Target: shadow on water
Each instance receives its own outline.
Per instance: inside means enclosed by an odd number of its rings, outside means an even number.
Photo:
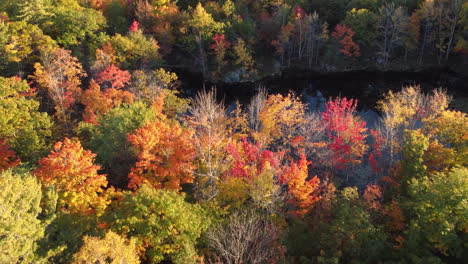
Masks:
[[[415,85],[420,85],[424,91],[429,91],[435,88],[443,88],[456,98],[468,98],[468,76],[462,75],[447,68],[427,68],[419,71],[369,71],[365,70],[328,73],[294,69],[285,71],[280,75],[266,77],[257,81],[232,83],[203,81],[201,74],[179,71],[175,70],[181,82],[182,96],[187,97],[193,96],[200,89],[215,87],[219,98],[229,104],[237,100],[243,103],[247,103],[251,97],[257,93],[259,87],[265,87],[269,93],[276,93],[287,94],[290,90],[299,95],[308,95],[315,96],[317,89],[326,98],[339,96],[358,99],[360,109],[375,109],[376,103],[389,90],[398,91],[402,86]]]

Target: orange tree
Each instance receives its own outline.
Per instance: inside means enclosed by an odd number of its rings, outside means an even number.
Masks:
[[[42,158],[39,162],[39,168],[33,172],[42,182],[47,187],[54,187],[57,191],[59,196],[58,201],[58,206],[63,209],[75,213],[82,213],[86,214],[95,211],[102,212],[108,204],[106,193],[104,189],[107,185],[106,175],[97,174],[100,166],[94,164],[94,159],[96,155],[90,151],[83,148],[78,140],[65,138],[63,142],[56,142],[49,156]]]

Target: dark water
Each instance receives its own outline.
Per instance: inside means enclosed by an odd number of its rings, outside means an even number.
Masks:
[[[228,104],[237,100],[245,104],[257,92],[259,87],[265,87],[269,93],[280,93],[285,94],[292,90],[299,95],[315,95],[318,89],[326,98],[339,96],[358,99],[360,109],[374,109],[377,101],[389,90],[398,91],[402,86],[413,85],[420,85],[424,91],[429,91],[435,88],[444,88],[459,101],[458,104],[468,104],[468,73],[464,75],[447,68],[428,68],[423,70],[402,72],[396,71],[369,71],[365,70],[327,73],[293,69],[284,72],[280,75],[268,77],[254,82],[246,82],[232,83],[203,81],[202,75],[186,72],[177,72],[181,83],[182,94],[187,97],[193,96],[198,90],[214,87],[220,100]]]

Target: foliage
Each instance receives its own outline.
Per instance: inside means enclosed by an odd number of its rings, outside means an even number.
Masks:
[[[309,179],[308,174],[308,165],[310,164],[303,153],[298,163],[291,162],[290,166],[286,170],[281,176],[282,181],[287,184],[288,188],[288,192],[290,195],[290,201],[295,207],[294,214],[302,218],[320,198],[317,194],[317,190],[320,182],[320,179],[315,176]]]
[[[90,85],[86,91],[81,92],[81,96],[80,101],[85,107],[84,111],[83,116],[84,121],[94,124],[98,124],[98,118],[113,108],[117,107],[124,103],[132,103],[134,95],[130,92],[112,88],[105,89],[104,91],[101,91],[101,87],[93,80],[91,80]]]
[[[406,130],[404,136],[404,144],[402,162],[402,169],[403,183],[406,184],[413,178],[418,179],[426,175],[427,173],[427,167],[424,163],[423,156],[425,152],[429,147],[429,143],[428,138],[423,135],[423,134],[416,130],[412,131],[410,130]]]
[[[9,263],[32,262],[34,258],[34,252],[37,246],[36,242],[44,236],[44,226],[38,218],[41,211],[40,205],[42,193],[40,184],[36,178],[28,174],[20,175],[14,174],[11,170],[7,170],[0,173],[0,262],[5,263]]]
[[[97,154],[97,160],[111,176],[108,181],[113,185],[117,185],[121,187],[127,185],[127,175],[134,162],[134,153],[128,140],[128,134],[134,133],[135,131],[149,121],[156,119],[155,112],[145,104],[141,102],[137,102],[130,105],[124,105],[110,110],[98,119],[98,124],[81,124],[79,130],[79,134],[83,141],[85,146]]]
[[[333,206],[333,220],[328,223],[324,223],[318,228],[317,246],[319,250],[319,256],[317,256],[317,263],[340,263],[343,259],[351,262],[372,263],[382,258],[382,253],[385,248],[385,235],[380,228],[372,223],[369,215],[360,203],[356,189],[348,187],[341,191]]]
[[[41,51],[47,52],[57,47],[57,44],[49,36],[44,34],[40,28],[35,25],[32,25],[22,21],[6,23],[0,19],[0,45],[3,47],[0,50],[0,69],[6,73],[7,73],[14,69],[19,70],[26,66],[30,66],[38,59]]]
[[[157,263],[164,260],[169,260],[175,263],[193,263],[197,255],[196,248],[196,244],[202,233],[208,227],[210,220],[205,217],[205,211],[198,205],[190,204],[184,201],[185,196],[174,191],[154,189],[148,186],[144,185],[140,187],[136,193],[126,193],[119,205],[110,215],[113,219],[114,224],[111,228],[122,234],[131,236],[137,239],[137,245],[140,253],[140,257],[150,262]]]
[[[156,41],[152,38],[147,37],[143,34],[141,30],[134,32],[130,32],[125,36],[118,34],[114,35],[109,41],[113,49],[117,64],[118,62],[123,69],[137,69],[144,65],[153,65],[159,61],[159,57],[158,52],[159,47]]]
[[[0,140],[0,172],[11,167],[13,167],[17,166],[20,162],[19,158],[17,158],[16,153],[12,150],[9,148],[8,144],[6,144],[5,140]]]
[[[361,159],[368,147],[365,141],[367,128],[365,128],[366,123],[355,116],[355,110],[357,105],[357,101],[352,99],[348,100],[345,96],[345,98],[337,98],[334,100],[328,102],[326,110],[322,115],[323,121],[326,127],[327,135],[331,141],[329,146],[333,152],[333,166],[337,168],[343,168],[361,163]]]
[[[133,134],[129,135],[129,142],[137,149],[138,157],[138,161],[129,175],[130,180],[129,187],[135,189],[144,183],[157,188],[173,189],[177,190],[181,189],[181,184],[192,183],[194,178],[193,172],[195,167],[193,163],[195,149],[193,147],[193,131],[182,127],[177,123],[169,124],[163,121],[151,122],[139,129]]]
[[[103,264],[107,263],[112,264],[124,263],[133,264],[139,264],[140,262],[136,253],[136,244],[135,240],[128,240],[109,230],[103,238],[85,236],[83,240],[83,245],[78,253],[76,253],[73,258],[73,264],[83,264],[91,262],[99,264]]]
[[[332,34],[333,38],[339,39],[339,41],[342,46],[340,50],[340,52],[350,57],[358,57],[361,55],[360,51],[360,47],[353,41],[354,31],[349,27],[345,25],[341,25],[340,24],[336,25],[335,30]]]
[[[39,102],[34,99],[33,92],[25,81],[18,78],[6,78],[0,77],[0,113],[0,139],[6,141],[23,161],[30,161],[39,158],[47,148],[48,143],[47,138],[51,136],[51,129],[52,123],[47,113],[43,113],[39,112]]]
[[[68,49],[88,42],[97,41],[101,37],[99,33],[106,27],[106,20],[102,13],[96,10],[88,8],[71,8],[67,6],[60,6],[52,9],[52,15],[47,18],[50,20],[50,25],[44,27],[43,29],[47,34],[51,36],[61,45]]]
[[[121,70],[117,67],[111,64],[107,66],[104,70],[96,74],[96,82],[102,86],[102,87],[107,88],[119,89],[124,87],[130,83],[130,73],[127,71],[123,71]]]
[[[297,133],[300,124],[304,122],[305,106],[298,98],[291,94],[285,96],[279,95],[270,95],[258,113],[259,128],[253,134],[254,138],[264,146],[276,145],[280,148],[284,148]]]
[[[78,59],[72,56],[70,51],[60,48],[49,54],[42,53],[41,62],[34,65],[35,71],[33,76],[35,80],[40,88],[46,90],[54,105],[55,113],[58,120],[66,125],[68,125],[70,121],[71,107],[74,104],[79,87],[81,83],[81,78],[87,75]]]
[[[83,149],[80,142],[76,139],[72,140],[65,138],[63,142],[56,142],[49,156],[42,158],[39,162],[39,168],[34,171],[34,173],[46,187],[54,187],[57,191],[59,195],[58,204],[59,208],[74,213],[88,214],[91,211],[103,212],[108,203],[104,188],[107,187],[107,181],[105,175],[97,174],[100,167],[94,164],[94,159],[96,155],[87,150]]]
[[[447,173],[440,173],[411,180],[409,187],[408,209],[413,216],[409,224],[409,228],[406,234],[407,237],[405,245],[408,249],[409,256],[413,256],[412,250],[418,253],[417,248],[421,250],[428,249],[428,252],[433,251],[445,256],[451,256],[456,260],[460,261],[466,257],[466,246],[464,242],[467,238],[467,221],[468,217],[467,212],[468,183],[467,179],[468,171],[466,168],[457,168]]]
[[[281,199],[278,178],[281,171],[280,166],[281,153],[277,153],[267,150],[263,150],[259,144],[254,145],[244,138],[241,141],[229,144],[227,147],[229,165],[230,166],[225,175],[220,187],[220,192],[218,199],[223,206],[235,208],[241,206],[250,199],[256,207],[266,209],[271,209],[277,207],[277,202]]]

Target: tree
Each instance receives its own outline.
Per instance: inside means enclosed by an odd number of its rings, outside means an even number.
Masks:
[[[11,146],[18,156],[25,162],[32,161],[41,156],[48,146],[48,139],[51,135],[51,129],[52,123],[47,114],[39,112],[39,102],[33,99],[34,93],[25,81],[15,77],[11,78],[6,78],[0,77],[0,113],[0,140],[7,140],[4,142]]]
[[[217,65],[217,74],[221,74],[222,67],[223,69],[227,63],[224,59],[226,54],[227,49],[231,46],[231,43],[225,39],[225,35],[216,33],[214,37],[212,39],[215,43],[210,46],[210,50],[211,48],[214,52],[215,54],[215,58]]]
[[[52,11],[52,4],[50,0],[41,0],[23,1],[19,0],[17,6],[19,10],[17,18],[31,24],[41,25],[49,17],[53,15],[51,11]]]
[[[282,153],[275,153],[271,151],[262,149],[260,143],[252,144],[245,137],[240,141],[231,143],[227,147],[229,167],[220,186],[220,192],[218,199],[223,206],[236,208],[242,205],[250,199],[256,207],[269,210],[274,211],[282,198],[278,182],[281,171],[280,165]]]
[[[467,114],[459,111],[454,111],[446,110],[442,112],[437,117],[433,118],[428,118],[424,120],[425,125],[424,128],[426,134],[438,140],[443,144],[448,147],[452,148],[457,151],[460,159],[462,160],[466,160],[466,154],[464,154],[468,148],[467,135],[466,131],[468,131],[468,119]]]
[[[334,33],[333,31],[332,35],[334,38],[339,39],[341,46],[342,44],[342,49],[340,49],[340,52],[350,57],[358,57],[361,55],[360,51],[360,47],[353,41],[354,31],[349,27],[345,25],[338,24],[335,28]]]
[[[242,77],[244,78],[248,78],[255,77],[257,73],[257,71],[255,67],[255,61],[252,55],[252,53],[247,46],[246,42],[241,38],[238,38],[233,47],[233,50],[236,57],[236,59],[234,63],[239,66],[242,72]]]
[[[218,194],[221,177],[228,168],[226,163],[228,156],[226,148],[230,141],[229,121],[224,104],[216,101],[216,93],[214,89],[209,91],[201,91],[192,99],[192,103],[189,110],[193,117],[190,121],[190,125],[194,130],[194,142],[198,167],[195,172],[195,188],[197,198],[203,200],[211,200]]]
[[[412,216],[409,224],[409,228],[406,233],[405,246],[409,256],[419,253],[419,257],[426,255],[437,259],[441,256],[449,256],[456,262],[461,261],[467,256],[464,243],[467,238],[467,228],[468,210],[466,201],[468,196],[468,181],[466,176],[468,172],[467,168],[457,168],[447,173],[438,173],[429,177],[426,175],[418,179],[414,177],[409,184],[409,193],[407,209]]]
[[[404,190],[406,193],[406,188],[409,183],[413,178],[418,179],[426,175],[427,175],[427,167],[424,163],[423,157],[425,153],[429,146],[429,139],[418,130],[404,130],[404,145],[402,154],[401,169],[402,182]]]
[[[128,139],[128,135],[133,133],[139,128],[148,122],[157,118],[154,110],[143,102],[137,102],[130,105],[124,105],[110,110],[98,118],[98,124],[80,124],[79,131],[79,135],[82,139],[84,145],[95,153],[96,153],[98,162],[103,165],[103,168],[108,175],[108,178],[111,185],[117,186],[122,188],[127,186],[127,177],[131,167],[136,161],[135,154]]]
[[[134,239],[128,240],[111,231],[108,231],[103,238],[87,236],[84,237],[83,241],[83,245],[78,252],[74,255],[72,264],[85,264],[91,262],[97,264],[118,264],[122,263],[133,264],[139,264],[140,262],[137,253],[136,241]]]
[[[117,107],[124,103],[133,103],[134,95],[130,92],[112,88],[105,89],[104,91],[101,91],[101,87],[92,79],[89,86],[87,90],[81,92],[80,101],[85,107],[84,111],[83,116],[84,121],[94,124],[98,124],[98,118],[113,108]]]
[[[405,61],[407,61],[409,52],[417,50],[420,40],[420,35],[421,23],[419,13],[415,11],[411,15],[407,20],[405,25],[404,26],[402,40],[404,45],[405,51]]]
[[[337,198],[333,203],[332,220],[327,222],[322,223],[317,227],[318,232],[314,238],[316,248],[318,246],[317,263],[340,263],[345,260],[348,261],[355,261],[363,263],[373,263],[382,257],[385,250],[385,241],[386,237],[381,228],[375,225],[371,222],[370,215],[363,207],[359,200],[359,196],[355,187],[349,187],[342,190]]]
[[[300,159],[297,163],[291,162],[290,166],[285,170],[281,176],[281,181],[287,185],[290,198],[289,202],[293,204],[295,208],[294,207],[293,213],[297,216],[302,217],[312,208],[313,204],[319,200],[320,198],[317,193],[320,182],[320,179],[315,176],[309,179],[308,174],[308,165],[311,163],[307,161],[305,154],[302,154]]]
[[[83,149],[80,142],[76,139],[71,140],[66,137],[63,142],[57,142],[48,156],[43,158],[39,162],[39,168],[34,171],[34,173],[46,187],[55,187],[59,195],[58,206],[64,210],[74,213],[86,214],[95,211],[101,214],[108,204],[105,189],[107,186],[106,176],[98,174],[99,166],[94,164],[94,159],[96,155],[89,151]]]
[[[187,203],[184,194],[180,194],[172,190],[166,190],[154,189],[143,184],[136,193],[125,193],[122,201],[109,213],[111,229],[123,235],[130,235],[137,240],[137,245],[140,250],[140,257],[152,263],[158,263],[164,260],[170,261],[176,264],[190,263],[194,263],[197,257],[196,244],[201,235],[208,227],[210,223],[210,219],[206,217],[206,212],[202,209],[200,205]]]
[[[271,220],[267,217],[252,210],[244,210],[230,215],[226,222],[218,225],[208,231],[207,236],[208,244],[213,251],[213,255],[207,257],[215,263],[237,264],[246,263],[258,264],[263,263],[276,263],[284,257],[284,249],[279,241],[279,230]]]
[[[208,13],[204,8],[200,1],[192,11],[190,20],[187,21],[187,24],[191,29],[194,35],[198,48],[200,64],[202,68],[203,77],[206,75],[206,61],[204,49],[203,44],[208,38],[212,37],[215,32],[222,33],[222,24],[215,22],[211,14]]]
[[[458,22],[461,28],[456,34],[457,34],[456,39],[455,50],[464,54],[468,54],[468,3],[464,3],[460,12],[460,18],[459,22]]]
[[[102,71],[96,74],[96,82],[101,85],[104,89],[108,88],[119,89],[123,88],[128,85],[130,84],[130,80],[131,76],[129,72],[121,70],[117,67],[111,64],[110,64]]]
[[[96,47],[101,41],[102,36],[100,31],[106,27],[106,20],[102,13],[96,10],[89,8],[83,8],[78,5],[77,9],[67,5],[58,5],[51,10],[53,15],[47,17],[50,22],[50,24],[46,26],[44,24],[43,30],[49,35],[53,37],[56,41],[67,49],[71,49],[79,45],[83,46],[91,44]]]
[[[281,149],[287,148],[291,139],[297,135],[300,124],[304,122],[305,106],[299,99],[292,94],[285,96],[278,94],[276,95],[269,95],[265,102],[258,101],[259,105],[255,105],[256,101],[252,100],[249,111],[250,111],[251,126],[254,132],[252,133],[254,138],[262,145],[267,146],[272,146]]]
[[[34,256],[34,252],[37,246],[36,243],[44,234],[44,226],[38,218],[42,210],[40,205],[42,194],[41,185],[36,178],[28,174],[20,175],[15,175],[9,170],[0,172],[0,262],[7,263],[33,262]]]
[[[3,74],[8,75],[16,74],[16,71],[21,70],[37,61],[40,56],[41,52],[50,52],[58,47],[57,46],[56,42],[46,35],[43,32],[38,26],[29,24],[23,21],[8,22],[8,23],[0,19],[0,45],[3,47],[0,51],[0,68]]]
[[[150,37],[146,37],[140,29],[135,32],[130,32],[125,36],[117,34],[108,40],[113,50],[116,61],[122,69],[137,69],[143,67],[150,67],[156,65],[160,61],[158,51],[159,47],[156,40]]]
[[[379,10],[380,15],[378,28],[379,32],[379,37],[380,41],[378,46],[379,46],[380,53],[383,58],[384,67],[386,67],[388,61],[391,57],[391,54],[395,48],[399,46],[401,42],[401,38],[406,24],[406,17],[404,11],[402,7],[397,7],[393,2],[389,4],[384,4]]]
[[[376,33],[376,27],[378,24],[378,15],[371,10],[364,8],[360,9],[353,8],[347,12],[345,19],[341,22],[351,28],[355,34],[353,37],[353,41],[360,47],[366,47],[367,51],[372,51],[372,49],[375,45]]]
[[[132,84],[130,88],[129,88],[132,93],[134,93],[137,100],[141,100],[151,105],[158,97],[162,96],[163,92],[169,93],[177,88],[178,84],[178,77],[175,73],[167,71],[160,67],[159,69],[152,71],[147,72],[139,70],[132,73]],[[167,97],[170,94],[166,94]]]
[[[361,159],[368,147],[365,141],[367,128],[365,128],[366,123],[355,116],[355,111],[357,104],[356,100],[344,98],[337,98],[328,102],[324,113],[322,113],[323,122],[326,127],[327,135],[331,141],[329,146],[333,152],[333,166],[338,169],[343,168],[361,163]]]
[[[401,91],[395,93],[391,91],[382,100],[378,102],[378,106],[383,113],[381,121],[382,126],[380,135],[384,138],[385,151],[388,153],[389,163],[391,166],[400,156],[402,148],[401,142],[403,142],[403,131],[406,129],[412,130],[420,127],[424,120],[432,120],[446,110],[450,101],[450,97],[443,90],[434,90],[429,94],[424,94],[419,86],[402,87]]]
[[[20,162],[19,158],[17,158],[16,154],[14,151],[9,148],[8,144],[6,144],[5,140],[0,140],[0,173],[4,170],[8,169],[9,168],[17,166]]]
[[[195,151],[193,144],[193,131],[189,129],[181,127],[178,123],[169,124],[162,121],[157,122],[151,122],[139,129],[133,134],[129,135],[129,142],[137,149],[138,157],[138,161],[135,166],[131,171],[129,175],[130,180],[129,185],[130,188],[136,189],[143,184],[148,184],[153,187],[160,188],[180,190],[181,184],[192,183],[194,179],[194,172],[195,166],[193,163]]]
[[[71,106],[74,104],[76,96],[79,91],[79,87],[81,83],[81,78],[87,76],[77,58],[73,57],[70,51],[60,48],[49,54],[42,54],[41,59],[42,64],[37,62],[34,66],[35,71],[33,76],[39,87],[47,91],[49,96],[53,103],[56,111],[55,115],[57,119],[68,127],[70,122]]]

